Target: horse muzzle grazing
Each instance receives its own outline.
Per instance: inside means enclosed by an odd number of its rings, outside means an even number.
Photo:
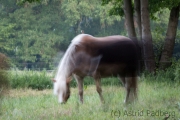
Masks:
[[[70,79],[64,80],[65,81],[58,80],[58,81],[54,79],[51,80],[54,82],[54,93],[58,98],[58,102],[62,104],[66,103],[70,96],[70,84],[69,86],[70,82]]]

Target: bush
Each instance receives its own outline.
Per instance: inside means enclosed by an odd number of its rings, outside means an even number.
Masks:
[[[4,54],[0,53],[0,108],[1,108],[1,100],[2,96],[8,92],[9,84],[6,70],[9,68],[9,64],[8,59]],[[1,109],[0,109],[0,113],[1,113]]]
[[[180,85],[180,61],[173,61],[173,63],[170,67],[165,70],[158,70],[157,69],[156,74],[150,74],[146,72],[144,72],[143,76],[144,74],[143,79],[144,79],[148,82],[159,82],[166,83],[170,85],[170,84],[179,85]]]
[[[10,71],[9,72],[9,76],[10,86],[13,88],[28,88],[41,90],[44,89],[49,89],[53,88],[53,84],[51,80],[52,77],[53,79],[53,76],[49,75],[47,71],[34,71],[26,70],[22,71],[16,70],[12,70]],[[180,85],[180,62],[175,61],[172,66],[168,68],[164,71],[165,70],[157,70],[155,76],[154,74],[150,74],[146,72],[144,72],[140,77],[142,78],[139,80],[144,80],[148,82],[156,83],[157,82],[161,82],[165,84],[173,84]],[[110,85],[117,86],[122,85],[119,79],[111,77],[109,78],[102,79],[102,86],[106,86]],[[85,88],[89,85],[95,85],[94,79],[90,77],[86,77],[84,80],[84,88]],[[77,87],[77,84],[75,80],[72,80],[71,83],[71,87]]]
[[[180,85],[180,59],[176,64],[175,72],[174,73],[175,77],[175,81]]]
[[[49,89],[53,88],[53,82],[51,81],[52,75],[51,75],[46,71],[39,71],[25,70],[21,71],[17,70],[10,70],[9,73],[8,77],[10,84],[11,88],[28,88],[41,90],[45,89]],[[108,78],[102,79],[102,85],[106,86],[107,85],[121,85],[120,82],[121,81],[117,78],[113,78],[112,77]],[[95,85],[94,79],[90,77],[86,77],[84,80],[84,85],[85,89],[88,85]],[[71,82],[71,87],[77,87],[77,83],[76,80],[73,79]]]
[[[7,72],[5,71],[9,68],[9,64],[8,59],[4,54],[0,53],[0,97],[7,92],[9,84],[8,81]]]
[[[9,77],[10,85],[13,88],[28,88],[41,90],[45,89],[49,89],[52,88],[52,81],[50,79],[50,75],[45,71],[34,71],[26,70],[22,71],[16,70],[11,70],[10,73]]]

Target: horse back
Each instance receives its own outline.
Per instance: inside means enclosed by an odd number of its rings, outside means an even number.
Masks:
[[[132,40],[126,37],[122,36],[116,36],[100,37],[100,38],[87,35],[88,36],[84,35],[86,36],[82,37],[81,43],[80,45],[76,47],[76,52],[82,54],[79,54],[79,59],[80,57],[82,58],[77,61],[81,61],[86,68],[87,70],[93,66],[95,66],[92,71],[94,71],[102,76],[109,76],[113,75],[114,76],[118,75],[125,76],[129,75],[130,76],[135,75],[138,67],[138,53],[136,45]],[[79,62],[78,62],[78,63],[82,64]]]

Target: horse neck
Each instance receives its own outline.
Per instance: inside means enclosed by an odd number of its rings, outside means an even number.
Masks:
[[[71,76],[74,69],[73,66],[74,68],[74,61],[73,63],[72,53],[73,49],[71,48],[69,48],[64,55],[58,67],[58,71],[56,75],[56,79],[60,79],[61,78],[66,79]]]
[[[60,80],[65,80],[72,75],[72,71],[70,70],[72,69],[70,64],[67,63],[69,62],[65,63],[61,63],[59,67],[58,66],[58,71],[56,75],[55,79]]]
[[[83,34],[76,36],[72,41],[72,42],[69,46],[62,59],[60,63],[58,68],[58,72],[56,76],[58,77],[59,74],[61,77],[65,77],[67,78],[71,76],[75,69],[75,65],[76,67],[73,55],[75,53],[75,49],[76,45],[80,45],[81,44],[80,42],[84,36],[90,36],[88,35]]]

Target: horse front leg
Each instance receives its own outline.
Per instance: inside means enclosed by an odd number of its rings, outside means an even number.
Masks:
[[[96,87],[96,89],[99,95],[101,102],[102,103],[104,103],[104,99],[102,95],[101,81],[101,79],[99,78],[97,79],[95,79]]]
[[[74,78],[76,79],[78,85],[79,97],[80,102],[83,103],[83,78],[80,77],[74,74]]]

